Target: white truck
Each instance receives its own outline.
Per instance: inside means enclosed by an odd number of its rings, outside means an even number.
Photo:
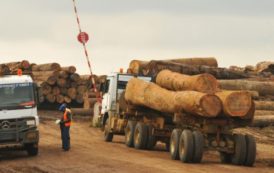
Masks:
[[[104,140],[110,143],[115,135],[125,135],[125,144],[129,147],[134,147],[137,149],[152,149],[158,140],[166,144],[166,148],[170,153],[172,160],[180,160],[185,163],[201,163],[204,151],[209,150],[219,151],[220,155],[220,160],[224,163],[232,163],[236,165],[252,166],[256,158],[256,144],[253,136],[234,133],[232,129],[239,127],[243,127],[251,124],[250,120],[240,119],[232,119],[221,116],[217,118],[206,119],[185,114],[169,114],[142,107],[131,105],[125,101],[124,94],[125,89],[128,82],[134,76],[129,74],[120,74],[118,73],[108,76],[107,81],[101,86],[100,90],[103,94],[103,99],[100,112],[100,104],[94,107],[94,123],[99,121],[104,133]],[[136,76],[146,81],[152,81],[151,77]],[[251,109],[249,114],[254,115],[255,109]]]
[[[115,73],[108,76],[105,84],[101,86],[101,92],[103,93],[103,97],[101,109],[100,114],[98,114],[98,106],[95,105],[95,109],[93,122],[97,125],[100,120],[99,126],[103,127],[105,141],[109,142],[112,141],[114,135],[125,135],[125,144],[130,147],[134,147],[137,149],[152,149],[158,140],[166,144],[167,150],[169,149],[169,138],[171,134],[173,128],[173,124],[171,116],[168,116],[163,113],[159,112],[143,107],[129,106],[125,101],[123,95],[127,85],[128,81],[135,76],[130,74]],[[151,77],[137,76],[136,77],[149,82],[153,79]]]
[[[9,149],[18,148],[26,150],[29,156],[34,156],[38,154],[39,133],[38,129],[39,121],[37,110],[37,93],[36,86],[31,77],[27,75],[7,75],[5,76],[0,76],[0,149]]]

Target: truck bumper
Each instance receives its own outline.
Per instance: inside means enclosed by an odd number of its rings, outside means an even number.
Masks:
[[[6,145],[13,144],[17,145],[20,144],[22,145],[30,143],[38,143],[39,141],[39,131],[36,129],[32,129],[27,131],[21,132],[0,132],[0,144],[1,146]]]

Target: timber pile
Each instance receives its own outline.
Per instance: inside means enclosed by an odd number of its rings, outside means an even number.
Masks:
[[[215,58],[206,58],[201,61],[201,57],[197,59],[193,58],[188,58],[186,59],[156,60],[147,61],[135,60],[131,61],[128,70],[129,73],[136,75],[149,76],[153,76],[153,81],[163,88],[176,92],[187,91],[195,91],[210,94],[215,94],[221,101],[223,106],[222,111],[226,116],[232,116],[240,117],[244,119],[253,117],[255,113],[254,125],[258,125],[262,126],[273,125],[273,118],[269,118],[265,120],[265,116],[274,116],[274,62],[265,61],[257,63],[255,66],[250,65],[243,67],[232,66],[229,68],[220,68]],[[168,104],[163,99],[162,104]],[[255,123],[259,121],[261,123]],[[190,64],[190,59],[192,60]],[[251,117],[247,115],[248,113]],[[250,97],[251,94],[252,100]]]
[[[51,106],[55,108],[62,103],[66,103],[70,105],[75,105],[83,108],[76,108],[72,109],[73,113],[79,115],[92,115],[93,110],[94,100],[96,100],[96,95],[92,91],[92,84],[90,75],[80,75],[76,72],[77,68],[73,66],[63,67],[58,63],[36,64],[31,64],[25,60],[20,62],[15,62],[0,64],[0,75],[17,74],[18,69],[22,70],[23,74],[27,74],[31,75],[33,79],[37,84],[39,88],[39,100],[41,105],[46,105],[45,108],[50,110]],[[97,85],[97,89],[99,89],[100,84],[106,80],[106,76],[98,76],[94,75],[94,78]]]

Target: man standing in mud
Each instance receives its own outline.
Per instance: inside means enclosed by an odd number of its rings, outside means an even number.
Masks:
[[[72,117],[71,110],[67,108],[67,106],[66,104],[62,104],[59,108],[59,111],[63,112],[63,115],[60,122],[60,126],[62,142],[62,149],[65,151],[69,151],[70,149],[70,129]]]

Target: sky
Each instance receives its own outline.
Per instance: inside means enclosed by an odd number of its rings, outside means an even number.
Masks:
[[[146,60],[157,59],[166,59],[190,57],[216,57],[220,67],[254,65],[260,61],[274,61],[274,0],[268,0],[171,0],[76,0],[82,28],[90,37],[87,47],[90,57],[93,73],[98,74],[107,74],[117,71],[121,68],[126,69],[130,61],[134,59]],[[1,1],[0,12],[0,63],[15,61],[26,59],[37,64],[53,62],[57,62],[64,66],[75,65],[79,74],[88,74],[88,69],[82,45],[77,40],[78,29],[73,8],[72,0],[7,0]]]

